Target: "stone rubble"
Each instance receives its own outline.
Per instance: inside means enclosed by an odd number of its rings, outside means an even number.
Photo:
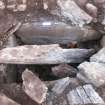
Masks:
[[[48,90],[45,84],[35,75],[30,71],[27,69],[22,73],[23,84],[23,88],[25,92],[28,96],[32,98],[32,100],[33,100],[38,103],[40,104],[45,101],[47,93],[47,89]]]
[[[17,103],[6,96],[4,94],[0,93],[0,105],[21,105]]]
[[[0,105],[55,105],[105,105],[105,50],[104,46],[105,38],[104,40],[105,28],[105,0],[0,0]],[[95,55],[95,51],[98,51]],[[101,49],[99,48],[104,47]]]

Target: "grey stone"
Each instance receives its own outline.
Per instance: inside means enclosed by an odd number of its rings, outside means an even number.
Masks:
[[[83,85],[85,86],[80,86],[73,90],[68,93],[67,96],[69,103],[69,105],[105,105],[105,103],[101,97],[99,95],[94,89],[92,86],[93,85]]]
[[[5,47],[13,47],[18,46],[18,43],[15,35],[11,35],[8,39],[5,44]]]
[[[90,60],[92,62],[97,62],[105,64],[105,47],[103,47],[103,48],[91,57]]]
[[[47,89],[48,90],[45,84],[35,75],[30,71],[26,69],[22,74],[23,84],[23,88],[26,94],[33,100],[39,104],[40,104],[45,101],[47,93]]]
[[[67,77],[66,78],[58,80],[54,85],[52,89],[52,91],[58,95],[62,94],[66,88],[70,83],[70,79],[71,78]]]
[[[105,75],[104,77],[105,71],[105,65],[99,64],[101,63],[91,62],[84,62],[78,66],[78,68],[80,72],[78,72],[82,75],[83,75],[84,78],[79,78],[81,77],[77,75],[78,78],[83,80],[83,81],[87,83],[88,82],[93,84],[94,86],[99,87],[105,84]]]
[[[24,91],[22,88],[21,84],[13,83],[7,83],[9,84],[5,83],[7,84],[0,84],[0,92],[1,92],[7,96],[11,99],[17,102],[18,103],[20,103],[22,105],[39,105],[33,101]],[[2,103],[1,105],[3,105]]]
[[[65,77],[70,76],[71,77],[75,77],[77,73],[77,69],[67,64],[60,64],[60,65],[53,67],[52,68],[52,74],[56,76],[62,78],[60,77]]]
[[[52,64],[69,63],[79,63],[83,61],[89,57],[94,53],[94,50],[92,49],[77,49],[79,48],[75,49],[63,49],[57,45],[26,45],[24,46],[19,46],[10,48],[6,48],[0,51],[0,63],[3,63],[7,64],[5,63],[14,64]]]

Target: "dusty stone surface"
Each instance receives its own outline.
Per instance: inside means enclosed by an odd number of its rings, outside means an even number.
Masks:
[[[92,62],[97,62],[105,64],[105,47],[103,47],[103,48],[91,57],[90,60]]]
[[[63,49],[57,45],[27,45],[23,46],[19,46],[10,48],[6,48],[0,51],[0,63],[19,64],[51,64],[68,63],[79,63],[83,61],[94,53],[94,50],[92,49]]]
[[[104,77],[105,71],[105,65],[99,64],[101,63],[91,62],[84,62],[78,66],[78,68],[80,72],[79,72],[84,78],[84,79],[79,77],[77,74],[77,76],[78,78],[83,80],[83,81],[87,83],[87,80],[90,84],[91,82],[94,86],[99,87],[100,87],[105,84],[105,75]]]
[[[23,88],[27,95],[31,98],[33,98],[31,99],[40,104],[45,101],[47,93],[47,89],[48,90],[45,84],[35,75],[30,71],[27,69],[22,73],[23,84]]]

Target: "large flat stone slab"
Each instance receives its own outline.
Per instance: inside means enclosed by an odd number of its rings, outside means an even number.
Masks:
[[[23,42],[27,44],[58,44],[56,43],[63,44],[68,43],[74,41],[81,42],[90,40],[94,40],[99,39],[101,35],[98,34],[97,31],[96,31],[91,28],[83,28],[79,27],[71,26],[62,22],[56,20],[56,22],[50,15],[50,18],[52,19],[41,21],[39,19],[39,22],[35,21],[36,22],[29,22],[23,23],[21,27],[20,27],[18,31],[17,29],[16,35],[20,37]],[[49,18],[49,16],[47,17],[45,18]]]
[[[99,64],[101,63],[91,62],[84,62],[78,66],[79,71],[80,71],[78,75],[76,76],[81,80],[82,80],[87,83],[92,83],[94,86],[99,87],[105,84],[105,65]]]
[[[24,45],[26,46],[21,46],[9,48],[6,48],[0,51],[0,63],[18,64],[52,64],[69,63],[78,63],[82,62],[87,58],[91,56],[94,52],[94,50],[90,49],[63,49],[57,45],[40,45],[42,46],[34,45]]]

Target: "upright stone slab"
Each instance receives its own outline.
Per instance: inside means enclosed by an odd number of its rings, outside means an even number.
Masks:
[[[27,69],[23,72],[22,76],[23,82],[23,88],[25,92],[31,99],[40,104],[45,101],[47,93],[47,89],[48,90],[45,84],[35,75],[30,71]]]

